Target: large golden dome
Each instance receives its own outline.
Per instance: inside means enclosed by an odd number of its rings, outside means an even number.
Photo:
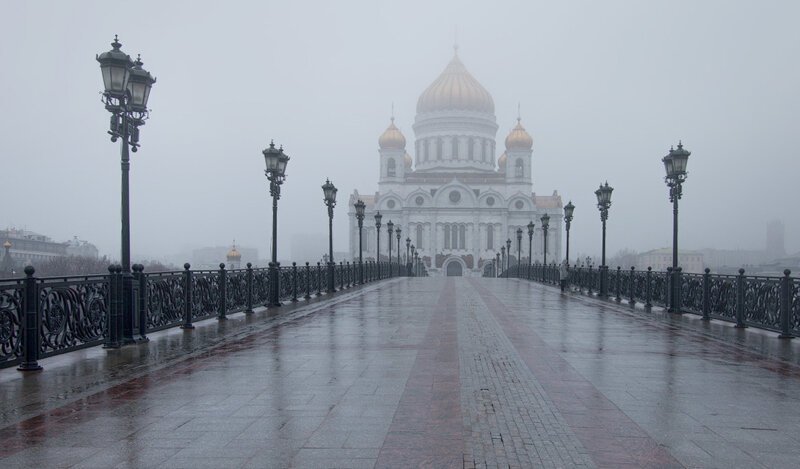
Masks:
[[[394,117],[392,117],[390,125],[379,138],[379,145],[381,149],[398,149],[400,150],[405,149],[406,139],[394,123]]]
[[[494,114],[494,103],[490,94],[468,71],[456,54],[437,79],[419,97],[417,105],[417,113],[423,113],[453,110],[475,111]]]
[[[521,119],[517,118],[517,125],[512,130],[506,138],[505,143],[507,150],[531,150],[533,142],[532,138],[521,124]]]

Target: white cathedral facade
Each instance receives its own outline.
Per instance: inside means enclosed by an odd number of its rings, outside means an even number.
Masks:
[[[379,191],[373,194],[361,194],[355,189],[349,200],[350,253],[352,259],[359,259],[359,232],[353,204],[360,199],[366,204],[362,238],[364,260],[375,260],[378,254],[374,215],[379,211],[382,215],[380,234],[380,259],[386,261],[388,253],[387,221],[402,229],[400,246],[401,262],[405,262],[407,237],[415,247],[431,275],[479,276],[491,270],[492,262],[511,239],[511,264],[517,263],[517,229],[522,228],[521,263],[542,262],[544,245],[540,217],[546,213],[550,216],[547,244],[547,263],[561,261],[563,221],[562,200],[556,192],[548,196],[536,195],[532,189],[532,138],[522,126],[519,118],[505,140],[505,151],[496,158],[496,135],[498,130],[493,99],[487,90],[469,73],[456,54],[441,74],[418,98],[414,128],[414,158],[408,152],[405,138],[393,120],[378,140],[380,162]],[[529,241],[527,225],[532,221],[535,225],[532,253],[528,249]],[[392,259],[397,260],[397,238],[392,234]]]

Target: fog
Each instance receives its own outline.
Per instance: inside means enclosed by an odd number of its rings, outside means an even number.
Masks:
[[[691,153],[680,212],[682,248],[764,248],[767,221],[780,218],[785,223],[787,252],[799,251],[798,184],[800,41],[800,2],[680,1],[484,2],[370,1],[357,2],[191,1],[85,2],[3,2],[0,30],[0,153],[2,164],[0,228],[27,228],[61,241],[77,236],[96,244],[102,253],[119,258],[120,149],[106,134],[109,116],[101,103],[102,80],[95,55],[108,50],[116,33],[128,55],[141,54],[146,68],[158,78],[150,97],[151,118],[141,130],[141,149],[131,157],[132,250],[134,259],[167,257],[194,247],[237,244],[258,248],[261,258],[268,256],[272,207],[261,152],[273,138],[291,156],[279,208],[279,248],[286,259],[292,235],[327,232],[327,214],[320,187],[327,177],[340,189],[334,224],[334,249],[347,250],[347,199],[354,189],[365,195],[377,190],[378,166],[377,138],[389,123],[391,107],[413,153],[413,123],[417,98],[449,62],[457,39],[460,59],[495,99],[498,153],[521,108],[521,120],[534,139],[534,190],[538,194],[557,192],[577,206],[570,236],[572,252],[599,253],[600,221],[593,190],[606,179],[614,188],[608,224],[608,250],[646,250],[671,245],[671,208],[660,159],[680,139]]]

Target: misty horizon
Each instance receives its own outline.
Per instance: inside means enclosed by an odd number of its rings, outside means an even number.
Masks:
[[[316,4],[310,14],[305,5],[276,3],[152,3],[142,7],[148,21],[119,22],[130,13],[122,4],[9,3],[0,24],[3,47],[2,151],[5,175],[0,195],[5,202],[0,228],[24,228],[61,241],[79,237],[97,245],[101,255],[119,259],[119,144],[108,141],[108,115],[100,101],[102,82],[95,54],[107,51],[115,33],[131,57],[141,52],[146,68],[158,78],[150,98],[151,118],[141,130],[141,150],[131,155],[132,252],[134,259],[162,259],[200,247],[238,245],[257,249],[260,259],[269,257],[271,205],[261,152],[273,138],[291,156],[279,206],[278,258],[289,258],[291,239],[299,235],[327,236],[327,214],[320,187],[328,176],[340,191],[334,218],[334,251],[348,250],[347,201],[354,188],[364,195],[378,191],[378,139],[393,113],[397,127],[412,142],[416,100],[452,58],[456,26],[459,58],[495,99],[498,149],[519,115],[533,139],[533,189],[539,195],[557,194],[576,205],[571,232],[571,252],[600,255],[600,221],[593,190],[606,179],[614,188],[608,223],[608,254],[631,248],[640,252],[671,246],[672,214],[661,159],[679,140],[692,152],[680,207],[680,249],[765,249],[767,222],[780,219],[785,225],[786,252],[800,252],[800,222],[782,201],[797,199],[795,148],[800,69],[793,61],[800,35],[793,23],[800,6],[789,2],[759,5],[742,2],[579,3],[553,5],[504,2],[494,4],[442,2]]]

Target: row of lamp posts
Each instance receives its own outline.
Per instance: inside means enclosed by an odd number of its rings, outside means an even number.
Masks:
[[[121,141],[121,258],[123,297],[123,343],[133,343],[133,293],[130,254],[130,197],[129,193],[130,151],[137,152],[139,145],[140,128],[149,117],[148,101],[152,87],[157,81],[144,67],[140,56],[135,60],[121,50],[122,45],[116,35],[111,50],[97,55],[96,59],[100,65],[104,88],[102,101],[106,110],[111,113],[109,134],[112,142]],[[281,186],[285,179],[285,171],[290,157],[283,152],[282,147],[276,148],[272,141],[269,147],[262,152],[266,166],[265,174],[270,184],[270,194],[272,198],[272,254],[269,266],[271,282],[268,306],[280,306],[279,275],[279,263],[277,259],[277,212]],[[332,236],[333,209],[336,203],[337,188],[328,180],[323,186],[324,202],[328,208],[329,224],[328,291],[334,291],[334,266]],[[360,278],[363,283],[363,262],[360,254],[359,263],[362,267]],[[359,227],[363,219],[363,201],[360,216]],[[376,218],[376,225],[380,227],[380,214]],[[398,252],[400,232],[398,228]]]
[[[671,148],[668,154],[662,159],[665,169],[665,181],[669,189],[669,198],[673,206],[673,241],[670,297],[668,311],[679,313],[681,309],[680,286],[680,271],[678,264],[678,209],[679,201],[682,195],[682,185],[685,181],[688,173],[686,169],[690,152],[683,148],[682,142],[678,143],[677,148]],[[606,264],[606,227],[613,189],[606,180],[595,192],[602,225],[602,250],[600,272],[600,296],[608,297],[608,268]],[[569,265],[570,228],[575,207],[570,200],[564,207],[564,219],[566,227],[566,261]],[[541,217],[544,245],[544,263],[546,266],[547,244],[547,237],[549,222],[549,216],[545,214]],[[508,264],[506,260],[506,247],[501,247],[501,252],[497,254],[497,263],[508,268]],[[520,268],[522,229],[518,228],[516,232],[518,244],[518,269]],[[529,253],[532,252],[532,240],[534,232],[534,224],[532,220],[528,225],[529,245]],[[508,249],[509,259],[511,239],[506,242]],[[529,256],[529,267],[531,260]]]

